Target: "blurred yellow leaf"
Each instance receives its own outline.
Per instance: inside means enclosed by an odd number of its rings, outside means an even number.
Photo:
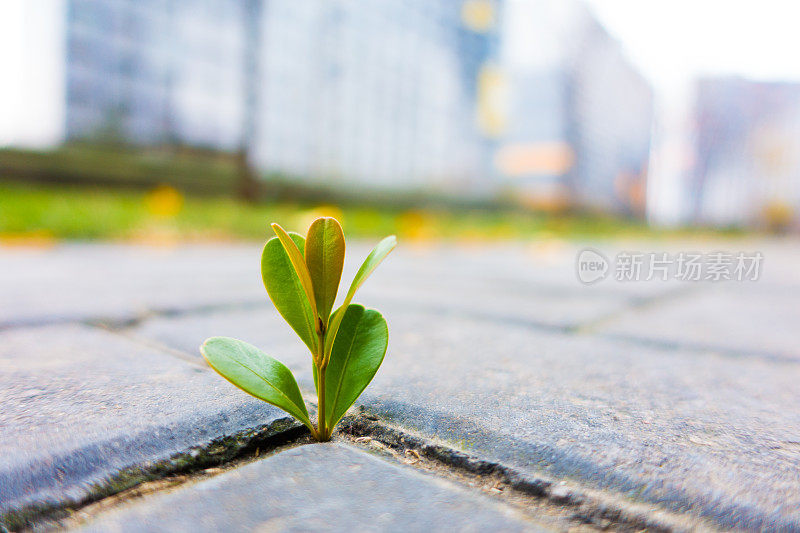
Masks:
[[[429,240],[435,238],[434,222],[431,216],[421,211],[407,211],[399,216],[397,222],[399,234],[404,238],[411,240]]]
[[[170,186],[162,185],[153,189],[146,194],[144,200],[145,206],[148,212],[152,215],[163,218],[173,218],[181,211],[184,202],[184,198],[180,191]]]
[[[48,248],[54,246],[57,241],[52,232],[45,230],[33,230],[35,231],[13,232],[0,232],[0,245],[11,247],[27,247]]]

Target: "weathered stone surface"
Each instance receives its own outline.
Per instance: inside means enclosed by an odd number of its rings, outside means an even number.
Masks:
[[[700,351],[654,349],[635,343],[609,341],[591,336],[567,336],[493,323],[420,314],[393,313],[390,317],[390,347],[386,362],[360,401],[379,415],[459,448],[528,472],[575,478],[637,498],[708,516],[725,526],[756,527],[800,527],[800,410],[800,364]]]
[[[710,517],[725,527],[800,526],[800,411],[800,364],[715,351],[669,349],[587,335],[566,335],[520,325],[403,309],[399,306],[382,307],[390,326],[390,346],[385,363],[359,402],[381,417],[455,447],[530,474],[572,478],[639,499]],[[258,345],[300,372],[300,383],[307,391],[313,387],[306,350],[272,311],[152,320],[135,333],[155,337],[177,349],[191,349],[208,331],[240,337]]]
[[[102,330],[79,326],[65,325],[11,330],[0,333],[0,471],[0,514],[30,503],[82,498],[91,491],[91,484],[102,482],[120,469],[162,459],[196,445],[204,444],[215,438],[272,422],[286,416],[283,412],[234,389],[210,370]]]
[[[106,245],[67,244],[48,250],[12,250],[0,248],[4,274],[0,281],[0,327],[86,320],[130,321],[153,312],[177,312],[199,308],[269,304],[257,269],[261,246],[251,245],[153,247]],[[544,247],[507,245],[485,248],[449,246],[441,248],[407,246],[394,252],[363,289],[362,299],[381,294],[386,300],[444,311],[505,318],[509,307],[517,309],[517,319],[559,327],[573,327],[625,309],[635,299],[672,290],[669,286],[646,284],[583,286],[575,278],[575,246]],[[348,283],[370,248],[366,242],[349,245],[344,283]]]
[[[175,248],[160,248],[144,246],[66,244],[47,250],[20,250],[0,248],[0,262],[3,266],[3,275],[0,280],[0,326],[35,324],[93,319],[129,320],[153,311],[172,311],[233,303],[260,302],[264,291],[257,266],[261,252],[257,246],[226,246],[220,249],[208,246],[183,246]]]
[[[160,317],[144,321],[135,327],[128,329],[125,333],[147,341],[155,341],[169,349],[177,349],[202,362],[199,347],[206,338],[213,336],[226,336],[240,339],[258,347],[287,365],[293,372],[302,374],[311,365],[311,357],[307,348],[286,322],[280,316],[276,310],[269,304],[271,308],[265,306],[254,308],[166,317]],[[310,384],[313,389],[313,380]]]
[[[752,284],[689,285],[603,282],[587,288],[575,280],[575,247],[548,249],[520,246],[431,249],[409,247],[396,251],[367,284],[356,299],[385,313],[391,330],[388,359],[360,402],[371,411],[410,430],[527,473],[570,479],[677,510],[704,515],[725,527],[800,529],[800,360],[792,335],[797,326],[798,254],[780,243],[735,247],[765,252],[764,279]],[[121,467],[160,457],[223,433],[264,423],[283,414],[249,398],[203,367],[196,348],[209,335],[229,335],[251,342],[286,363],[296,374],[305,393],[312,390],[309,354],[268,303],[256,269],[259,247],[182,247],[170,250],[71,245],[48,252],[2,252],[4,275],[0,280],[0,326],[57,320],[140,317],[152,311],[191,310],[192,314],[151,318],[125,332],[152,344],[139,344],[105,332],[78,327],[12,328],[0,333],[0,395],[5,407],[0,414],[0,507],[29,501],[85,495],[86,485]],[[346,283],[368,249],[349,247]],[[648,251],[643,244],[619,248]]]
[[[474,248],[453,247],[400,250],[386,261],[359,293],[359,300],[382,309],[394,305],[484,319],[511,321],[552,328],[572,329],[625,310],[645,299],[670,293],[681,288],[677,283],[647,282],[627,284],[610,282],[587,286],[577,280],[575,260],[581,246],[561,244],[552,247],[537,247],[533,245],[493,246]]]
[[[763,286],[757,282],[751,283],[729,282],[698,287],[692,292],[642,309],[626,312],[602,325],[598,331],[606,334],[661,343],[668,345],[698,347],[742,354],[759,354],[767,357],[800,359],[800,346],[797,329],[800,324],[800,287],[767,285]]]
[[[542,528],[492,501],[429,475],[395,465],[342,444],[314,444],[291,449],[171,493],[149,496],[120,509],[101,515],[86,525],[81,531],[192,531],[399,531],[542,531]]]

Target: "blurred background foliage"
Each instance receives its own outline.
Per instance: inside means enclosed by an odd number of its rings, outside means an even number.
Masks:
[[[740,231],[673,229],[654,230],[643,223],[602,214],[532,212],[521,210],[456,207],[399,208],[325,205],[282,201],[250,203],[231,197],[185,195],[170,185],[161,185],[148,190],[125,190],[69,185],[40,185],[34,186],[0,182],[0,244],[52,244],[57,239],[106,239],[132,241],[153,244],[171,244],[188,241],[263,240],[270,236],[268,222],[277,222],[296,231],[303,231],[315,217],[333,216],[339,219],[349,237],[374,239],[389,234],[396,234],[406,242],[453,241],[464,243],[478,243],[492,240],[543,239],[661,238],[679,236],[738,235]]]

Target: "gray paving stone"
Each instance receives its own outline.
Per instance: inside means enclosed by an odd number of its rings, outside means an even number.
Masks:
[[[50,250],[0,249],[0,263],[4,266],[0,281],[0,326],[39,324],[62,321],[94,319],[128,320],[155,310],[166,311],[252,301],[259,302],[263,289],[257,268],[260,253],[257,246],[225,246],[223,254],[208,246],[183,246],[175,248],[160,248],[140,246],[65,244]]]
[[[730,357],[711,352],[664,350],[590,337],[565,336],[483,322],[396,313],[389,319],[391,338],[388,359],[362,400],[371,410],[397,423],[489,459],[499,461],[526,472],[573,478],[632,497],[708,516],[726,527],[800,527],[800,416],[800,364],[743,357]]]
[[[679,283],[656,281],[624,284],[611,281],[595,285],[584,285],[577,279],[575,260],[583,246],[563,243],[553,248],[519,244],[468,248],[451,246],[440,249],[403,249],[386,261],[361,291],[359,297],[365,301],[381,301],[381,308],[394,303],[448,313],[527,322],[532,324],[560,328],[575,328],[604,318],[630,308],[644,299],[662,296],[681,289]]]
[[[286,416],[283,412],[235,390],[211,371],[102,330],[73,325],[8,330],[0,333],[0,498],[0,514],[31,503],[83,498],[92,486],[123,468],[166,458],[175,453],[248,428],[262,425]]]
[[[237,338],[255,345],[283,362],[293,371],[304,371],[310,360],[308,350],[273,307],[269,304],[256,308],[221,311],[152,318],[126,330],[127,334],[149,341],[154,341],[170,349],[177,349],[195,358],[198,362],[203,361],[198,348],[209,336],[224,336]]]
[[[171,493],[151,496],[120,509],[98,516],[80,531],[124,532],[159,531],[362,531],[544,531],[541,527],[526,520],[518,514],[490,500],[429,475],[395,465],[342,444],[314,444],[291,449]]]
[[[198,307],[263,302],[264,293],[257,267],[261,247],[258,243],[237,245],[183,245],[172,247],[128,246],[103,244],[61,244],[52,249],[38,250],[0,248],[0,260],[4,274],[0,279],[0,326],[100,318],[127,320],[152,311],[179,311]],[[617,283],[609,281],[586,287],[579,283],[575,275],[575,255],[586,246],[596,247],[612,258],[619,250],[660,251],[700,250],[711,251],[719,249],[762,251],[765,255],[764,283],[790,284],[800,289],[800,256],[791,243],[776,241],[733,241],[677,243],[663,242],[568,243],[552,239],[492,245],[421,245],[404,242],[364,288],[377,294],[385,287],[387,296],[402,297],[415,302],[438,300],[449,295],[453,304],[474,310],[486,306],[495,313],[507,304],[523,302],[523,315],[545,323],[571,326],[588,319],[596,319],[606,311],[617,312],[629,299],[653,298],[681,287],[674,283]],[[349,281],[373,242],[349,242],[345,279]],[[506,300],[493,309],[489,293]],[[551,308],[551,314],[541,313],[540,308]]]
[[[486,280],[463,283],[458,280],[429,276],[414,280],[393,279],[390,283],[382,283],[377,280],[359,292],[358,299],[382,310],[394,308],[411,308],[448,314],[493,320],[513,321],[537,326],[564,329],[576,328],[624,311],[632,307],[634,300],[624,295],[593,292],[582,287],[571,290],[561,289],[547,289],[520,281],[515,283]]]
[[[738,353],[762,354],[768,357],[800,359],[800,346],[797,329],[800,324],[800,288],[769,285],[763,287],[758,283],[741,283],[730,282],[697,287],[694,292],[641,309],[622,313],[614,319],[604,323],[596,330],[602,333],[681,346],[695,346]]]
[[[725,527],[800,527],[800,406],[800,363],[706,351],[666,349],[589,335],[565,335],[515,324],[391,308],[384,310],[390,326],[390,346],[385,363],[360,401],[372,411],[391,422],[489,460],[501,462],[523,472],[560,479],[565,477],[640,500],[662,504],[668,508],[709,517]],[[139,333],[155,336],[179,349],[192,348],[206,334],[232,334],[258,345],[299,371],[301,385],[308,391],[313,386],[304,349],[274,314],[264,312],[247,316],[242,313],[154,320]]]
[[[370,410],[411,430],[531,474],[567,478],[674,509],[709,516],[725,527],[800,529],[800,369],[794,342],[800,253],[781,242],[755,243],[734,248],[764,251],[768,268],[757,285],[701,287],[677,294],[675,284],[604,283],[585,288],[573,277],[576,247],[400,248],[360,292],[359,301],[383,310],[390,324],[390,347],[386,363],[361,400]],[[0,399],[5,407],[0,413],[0,509],[30,501],[84,495],[87,485],[122,467],[164,456],[223,433],[268,422],[280,412],[243,395],[215,375],[191,363],[202,340],[211,335],[231,335],[251,342],[290,365],[307,393],[312,387],[308,354],[268,304],[256,270],[259,246],[152,248],[68,244],[49,252],[0,252],[0,327],[57,320],[137,317],[152,311],[220,307],[219,312],[149,319],[128,333],[185,352],[186,362],[106,332],[71,326],[6,330],[0,334]],[[564,335],[555,330],[596,323],[599,335]],[[347,281],[367,249],[349,247]],[[609,255],[617,248],[650,251],[642,244],[604,248]],[[640,338],[651,343],[614,340],[612,335]],[[650,304],[625,312],[645,299]],[[708,242],[709,250],[728,247]]]
[[[266,299],[258,268],[260,246],[256,244],[216,246],[186,245],[169,248],[112,245],[64,244],[50,250],[21,250],[0,248],[0,260],[5,274],[0,280],[0,327],[95,319],[126,321],[154,312],[176,312],[205,307],[264,303]],[[550,325],[571,327],[624,309],[632,299],[668,291],[672,288],[649,284],[585,287],[576,280],[574,269],[576,247],[563,245],[554,250],[539,249],[532,245],[508,245],[485,248],[448,246],[432,248],[409,245],[396,251],[364,288],[364,295],[382,295],[391,300],[471,313],[487,313],[502,316],[507,307],[519,307],[523,319]],[[348,284],[369,249],[369,243],[349,243],[345,279]]]

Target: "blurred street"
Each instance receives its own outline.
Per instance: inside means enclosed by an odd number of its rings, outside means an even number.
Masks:
[[[800,251],[789,241],[758,239],[731,240],[607,241],[593,245],[609,258],[623,250],[664,251],[758,250],[765,258],[758,281],[619,281],[609,278],[588,286],[576,278],[576,258],[585,245],[575,242],[426,246],[401,244],[358,295],[359,302],[382,309],[391,327],[386,361],[347,422],[328,448],[282,446],[301,433],[282,411],[242,394],[205,367],[197,348],[210,334],[242,338],[281,359],[298,377],[305,396],[314,398],[308,353],[270,304],[258,275],[259,245],[153,247],[106,244],[64,244],[49,248],[1,249],[0,388],[0,514],[21,519],[46,503],[57,509],[89,502],[146,474],[157,480],[170,470],[198,475],[197,481],[112,507],[77,511],[67,523],[99,531],[166,527],[171,530],[216,530],[235,519],[240,527],[324,527],[323,509],[337,509],[340,530],[439,528],[563,531],[583,515],[587,524],[624,527],[800,529],[800,412],[800,354],[793,325],[800,323]],[[275,455],[233,470],[218,469],[249,443]],[[348,278],[369,246],[359,243],[349,248],[344,277]],[[319,486],[315,472],[326,470],[337,482]],[[313,510],[301,502],[324,502]]]

